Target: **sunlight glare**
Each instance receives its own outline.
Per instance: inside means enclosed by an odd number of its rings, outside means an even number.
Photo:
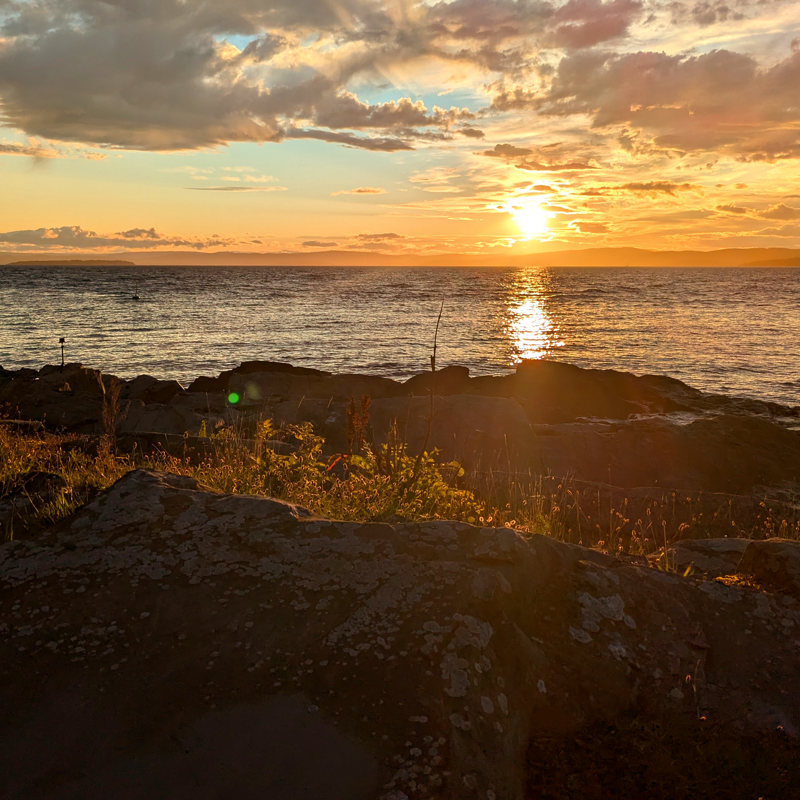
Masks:
[[[548,358],[557,348],[564,347],[558,319],[553,317],[548,307],[548,299],[551,275],[545,270],[535,270],[516,281],[510,287],[511,295],[507,311],[506,330],[511,347],[512,363],[518,363],[523,360]]]
[[[553,215],[541,207],[540,203],[536,200],[527,200],[517,203],[508,203],[505,208],[512,216],[521,233],[530,238],[543,235],[548,232],[548,221]]]

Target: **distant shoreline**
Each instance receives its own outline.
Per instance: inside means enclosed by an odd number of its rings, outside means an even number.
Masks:
[[[800,267],[800,251],[796,248],[731,248],[709,251],[660,251],[626,247],[608,248],[572,249],[509,255],[451,254],[436,255],[369,253],[346,250],[331,250],[315,252],[265,253],[174,251],[121,252],[116,259],[92,259],[92,253],[74,253],[75,258],[67,260],[55,258],[48,254],[0,253],[0,258],[14,259],[8,266],[150,266],[173,267],[181,266],[202,267],[332,267],[459,268],[496,267],[500,268],[529,267],[585,267],[589,268],[656,267],[696,268],[705,267]]]
[[[31,260],[27,261],[17,261],[7,264],[7,266],[104,266],[137,266],[134,262],[123,260]]]

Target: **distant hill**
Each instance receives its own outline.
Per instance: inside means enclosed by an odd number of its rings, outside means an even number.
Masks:
[[[728,267],[751,266],[800,266],[800,248],[736,248],[708,251],[666,251],[621,247],[561,250],[523,254],[459,255],[392,255],[354,250],[332,250],[316,252],[264,253],[173,251],[154,251],[119,254],[126,260],[93,260],[88,253],[86,259],[58,260],[47,258],[16,260],[13,265],[40,266],[220,266],[350,267],[517,267],[540,266],[565,267]],[[6,254],[7,258],[20,259],[20,254]]]
[[[8,266],[137,266],[134,262],[123,260],[37,260],[28,260],[11,262]]]
[[[800,257],[793,257],[795,258],[781,259],[775,259],[759,261],[747,264],[746,266],[759,267],[800,267]]]
[[[204,253],[179,251],[170,253],[135,253],[136,263],[153,265],[220,266],[341,266],[434,267],[508,267],[531,266],[596,267],[734,267],[770,260],[800,258],[800,250],[787,248],[746,248],[709,251],[660,251],[626,247],[552,251],[524,254],[502,255],[460,255],[404,256],[388,255],[357,251],[336,250],[307,253]]]

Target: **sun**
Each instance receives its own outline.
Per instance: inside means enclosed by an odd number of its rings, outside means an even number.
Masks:
[[[524,200],[517,203],[507,203],[505,208],[512,216],[522,234],[528,237],[535,237],[548,233],[548,221],[552,214],[541,207],[540,203],[535,200]]]

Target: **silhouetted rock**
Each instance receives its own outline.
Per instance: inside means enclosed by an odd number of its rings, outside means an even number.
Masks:
[[[442,396],[464,393],[468,391],[470,376],[468,367],[453,365],[437,370],[434,376],[429,372],[419,374],[412,377],[403,384],[403,388],[407,393],[415,395],[429,395],[432,382],[435,394]]]
[[[179,382],[172,380],[160,380],[148,375],[142,375],[126,383],[122,389],[120,395],[121,399],[141,400],[145,404],[155,403],[162,404],[168,403],[177,395],[185,391]]]
[[[540,449],[542,464],[555,475],[573,475],[582,480],[599,482],[627,488],[656,486],[738,494],[752,493],[756,487],[788,485],[800,486],[800,433],[760,416],[699,416],[687,424],[684,419],[653,418],[616,422],[591,422],[533,427]]]
[[[800,720],[800,664],[796,655],[800,605],[790,597],[681,578],[542,537],[447,522],[390,525],[331,522],[276,500],[205,492],[192,479],[141,471],[125,477],[47,539],[0,546],[0,698],[0,769],[3,797],[23,799],[167,796],[306,798],[527,798],[546,780],[562,787],[556,797],[575,796],[559,762],[530,758],[545,748],[580,748],[587,777],[610,759],[618,771],[626,752],[598,752],[575,741],[596,740],[599,725],[639,730],[638,747],[651,727],[669,779],[714,756],[715,748],[670,752],[668,741],[690,742],[710,731],[731,760],[743,753],[736,796],[787,796],[763,792],[765,776],[788,792],[796,774]],[[648,773],[627,773],[628,796],[654,797]],[[785,733],[780,765],[757,744],[770,742],[778,725]]]
[[[80,364],[74,363],[63,366],[46,366],[33,376],[19,376],[0,385],[0,405],[5,405],[12,416],[24,419],[44,421],[50,427],[89,432],[99,430],[105,393],[102,375],[99,371],[85,368]]]
[[[247,375],[255,373],[264,373],[268,372],[307,376],[326,377],[332,373],[312,368],[302,367],[298,367],[288,363],[268,361],[257,361],[247,361],[230,371],[231,374],[243,375]]]
[[[427,450],[439,449],[442,461],[459,460],[470,470],[525,468],[540,466],[538,443],[524,411],[515,398],[462,395],[451,395],[435,399]],[[373,402],[370,409],[371,427],[376,443],[385,442],[390,428],[395,423],[401,440],[407,443],[409,452],[416,453],[423,449],[428,432],[431,407],[429,398],[418,396],[381,399]]]
[[[348,400],[352,397],[359,398],[366,395],[375,398],[392,396],[398,393],[398,384],[389,379],[375,376],[351,375],[315,375],[282,371],[235,373],[228,380],[228,389],[240,397],[239,403],[245,406],[256,406],[269,401],[273,402],[294,399],[301,401],[305,398],[311,398],[331,400]]]
[[[227,390],[229,376],[224,377],[216,377],[200,376],[193,381],[188,388],[187,391],[191,393],[201,393],[205,392],[209,393],[224,392]]]
[[[800,543],[791,540],[779,539],[771,539],[764,541],[753,541],[749,543],[738,566],[739,575],[751,579],[761,586],[800,599]]]

